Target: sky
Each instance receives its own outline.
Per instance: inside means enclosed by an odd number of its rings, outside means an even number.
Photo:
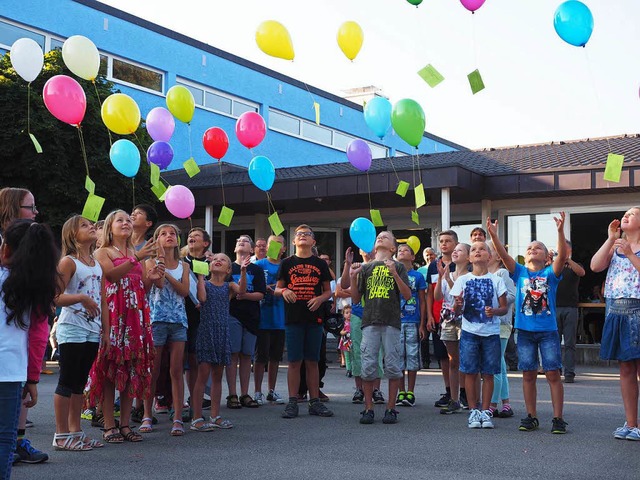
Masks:
[[[138,0],[100,0],[105,3],[340,96],[343,89],[372,85],[379,87],[392,103],[404,98],[412,98],[420,103],[425,112],[428,132],[470,148],[482,148],[520,145],[638,133],[640,129],[640,63],[635,54],[640,43],[640,2],[636,0],[584,0],[594,16],[594,31],[586,48],[570,46],[557,37],[553,25],[553,16],[561,0],[489,0],[473,15],[456,0],[424,0],[418,8],[403,0]],[[263,20],[277,20],[286,26],[294,43],[295,57],[293,62],[272,58],[260,51],[255,42],[255,30]],[[339,27],[346,20],[356,21],[364,31],[364,45],[352,63],[340,51],[335,38]],[[446,79],[432,90],[416,73],[427,64],[432,64]],[[487,87],[473,96],[466,75],[478,68]]]

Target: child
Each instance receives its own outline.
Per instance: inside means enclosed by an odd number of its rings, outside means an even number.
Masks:
[[[153,420],[152,411],[155,388],[160,371],[162,355],[165,345],[169,345],[170,357],[169,366],[174,417],[170,435],[175,436],[184,436],[184,428],[180,415],[182,411],[184,394],[183,365],[185,344],[187,340],[187,321],[184,298],[189,294],[189,265],[180,260],[178,242],[179,232],[177,226],[170,224],[163,224],[156,229],[153,238],[157,245],[157,257],[146,260],[146,268],[150,269],[159,266],[164,267],[164,276],[153,281],[149,294],[150,313],[155,351],[150,397],[145,400],[145,411],[139,431],[143,433],[151,433]]]
[[[379,233],[376,239],[374,260],[366,264],[353,263],[350,269],[350,283],[355,287],[352,291],[352,303],[363,302],[361,355],[362,365],[362,380],[365,397],[365,409],[361,414],[360,424],[374,424],[373,391],[378,365],[379,350],[384,349],[384,372],[389,380],[389,395],[383,423],[390,424],[397,423],[397,412],[394,408],[397,393],[403,379],[400,339],[400,295],[407,301],[412,297],[407,273],[403,264],[391,259],[397,248],[395,238],[391,232],[385,231]]]
[[[600,354],[601,358],[609,360],[618,360],[620,371],[620,384],[626,420],[623,426],[616,429],[613,434],[616,439],[622,439],[640,441],[640,429],[638,423],[638,380],[640,373],[640,244],[640,207],[633,207],[624,214],[621,221],[613,219],[608,228],[608,238],[591,260],[591,269],[596,273],[608,268],[604,293],[607,302],[608,310],[603,329]]]
[[[502,279],[490,273],[487,268],[492,254],[485,242],[477,241],[470,246],[470,260],[473,267],[472,271],[458,278],[451,289],[451,294],[455,299],[455,314],[462,314],[462,328],[460,336],[460,371],[464,373],[466,390],[470,411],[468,422],[468,428],[493,428],[489,406],[494,384],[493,375],[500,373],[500,322],[498,316],[507,314],[506,288]],[[477,392],[478,373],[482,373],[481,411],[477,409]]]
[[[347,368],[346,376],[350,378],[352,377],[352,352],[351,329],[351,305],[345,305],[342,309],[342,313],[344,321],[344,326],[340,333],[341,336],[339,344],[339,348],[344,355],[346,370]]]
[[[540,427],[536,414],[536,383],[538,372],[538,350],[542,358],[542,366],[549,384],[553,409],[552,433],[565,434],[567,423],[562,419],[564,393],[560,372],[562,368],[560,339],[558,335],[555,308],[556,292],[567,257],[567,247],[564,232],[565,213],[560,211],[560,218],[554,217],[557,229],[558,241],[558,252],[551,265],[546,265],[548,254],[547,248],[542,242],[534,241],[527,246],[525,257],[525,266],[519,264],[508,254],[497,233],[497,221],[493,223],[487,218],[487,229],[495,246],[497,253],[503,261],[516,285],[515,316],[515,326],[518,330],[518,341],[517,348],[519,361],[518,368],[523,371],[523,390],[527,417],[522,419],[519,430],[524,431],[532,431]]]
[[[210,281],[205,281],[204,275],[198,275],[197,298],[201,305],[201,315],[196,342],[196,352],[198,363],[198,374],[193,393],[192,406],[194,413],[194,418],[191,423],[190,430],[202,432],[211,431],[217,428],[228,429],[234,427],[230,421],[222,419],[219,413],[222,390],[222,377],[225,366],[230,364],[231,350],[229,330],[229,306],[231,297],[246,292],[246,270],[250,260],[249,255],[243,260],[239,284],[226,281],[232,271],[231,259],[224,254],[220,253],[214,255],[210,263]],[[211,415],[210,422],[205,421],[202,414],[202,404],[205,386],[211,375]]]
[[[407,269],[411,298],[407,301],[401,301],[401,347],[403,378],[395,404],[412,407],[416,404],[414,392],[416,382],[417,372],[420,368],[420,340],[426,336],[426,296],[425,291],[427,287],[425,277],[412,268],[415,260],[415,255],[410,246],[406,244],[398,246],[397,260]],[[407,388],[405,392],[404,374],[405,370],[407,374]]]
[[[79,215],[75,215],[65,222],[62,229],[62,257],[58,266],[61,277],[60,291],[65,291],[55,299],[56,306],[62,307],[57,323],[56,334],[60,356],[60,375],[54,398],[54,405],[56,421],[56,431],[52,445],[56,450],[83,451],[104,446],[96,440],[88,439],[82,431],[80,426],[83,401],[83,393],[90,369],[96,357],[99,344],[102,338],[103,348],[108,349],[109,329],[109,318],[104,294],[104,283],[101,266],[92,255],[96,237],[96,230],[93,223]]]

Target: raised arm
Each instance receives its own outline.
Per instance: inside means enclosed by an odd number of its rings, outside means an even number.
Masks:
[[[609,224],[608,231],[608,238],[594,255],[591,260],[590,268],[594,272],[600,272],[609,267],[614,250],[614,244],[621,234],[620,223],[619,219],[615,219]]]
[[[358,287],[358,276],[362,270],[363,266],[361,263],[352,263],[349,271],[350,281],[351,286],[352,284],[351,293],[351,297],[354,304],[360,303],[362,295]]]
[[[515,272],[516,265],[516,261],[508,253],[499,238],[497,230],[498,228],[498,221],[492,222],[490,218],[488,217],[486,222],[487,230],[495,247],[497,253],[500,257],[505,265],[506,269],[511,273]]]
[[[565,212],[560,212],[559,217],[554,217],[558,233],[557,255],[553,263],[553,270],[556,277],[562,276],[561,275],[568,257],[568,248],[564,232]]]
[[[197,298],[198,300],[201,304],[206,302],[207,298],[205,283],[205,278],[203,275],[199,274],[196,276],[198,277],[197,290]]]
[[[137,263],[138,263],[134,257],[130,257],[129,261],[124,262],[116,267],[113,262],[112,258],[110,257],[106,248],[100,248],[94,252],[94,256],[100,264],[102,268],[104,277],[111,283],[116,283],[132,270]]]
[[[340,283],[340,287],[345,290],[349,288],[351,284],[350,281],[350,277],[349,273],[353,260],[354,255],[352,251],[351,247],[348,247],[345,253],[345,258],[344,263],[343,270]]]

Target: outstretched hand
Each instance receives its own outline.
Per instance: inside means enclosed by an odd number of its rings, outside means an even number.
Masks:
[[[354,263],[352,263],[350,269],[350,276],[353,276],[359,274],[363,267],[363,264],[358,262]]]
[[[559,218],[554,216],[553,218],[556,224],[557,230],[560,231],[563,229],[566,215],[564,211],[560,211],[562,212],[559,212]]]
[[[346,251],[345,252],[345,263],[349,264],[350,266],[353,262],[354,254],[351,247],[348,247]]]
[[[493,237],[497,237],[498,227],[498,220],[495,220],[495,222],[492,222],[490,217],[487,217],[486,224],[487,229],[487,233],[493,238]]]
[[[616,240],[616,239],[620,238],[621,233],[620,224],[620,220],[616,219],[615,219],[609,224],[608,231],[608,238],[612,240]]]

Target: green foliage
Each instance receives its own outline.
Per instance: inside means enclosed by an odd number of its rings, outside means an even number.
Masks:
[[[9,53],[0,58],[0,148],[0,188],[9,186],[27,188],[33,193],[40,211],[39,220],[49,223],[53,228],[60,227],[71,214],[80,213],[88,194],[84,188],[86,172],[77,129],[58,120],[47,111],[42,98],[42,92],[45,82],[54,75],[63,74],[71,76],[81,84],[87,97],[87,110],[82,126],[90,174],[96,185],[96,194],[106,198],[101,217],[117,207],[129,212],[134,202],[132,180],[123,176],[114,169],[109,158],[110,140],[106,126],[102,123],[96,90],[102,100],[117,91],[112,83],[100,75],[94,83],[77,78],[64,65],[60,49],[45,54],[44,70],[30,86],[12,70]],[[149,167],[144,159],[135,180],[135,203],[157,204],[157,200],[149,187]],[[37,153],[28,135],[27,126],[27,94],[30,98],[30,129],[42,146],[43,154]],[[127,137],[146,150],[152,141],[142,126],[136,133],[138,139]],[[112,141],[116,141],[120,136],[112,134]]]

